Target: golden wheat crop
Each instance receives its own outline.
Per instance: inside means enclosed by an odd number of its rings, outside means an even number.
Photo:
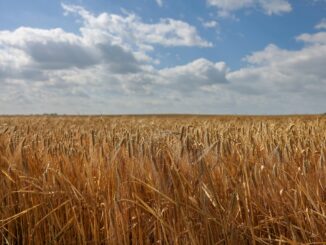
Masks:
[[[158,116],[124,117],[0,117],[0,244],[298,244],[303,243],[326,244],[326,118],[321,116],[265,117],[226,117]]]

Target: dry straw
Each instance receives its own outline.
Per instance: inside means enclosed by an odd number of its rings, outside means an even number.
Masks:
[[[288,117],[170,117],[8,117],[0,118],[0,244],[303,244],[326,244],[326,119],[318,116]]]

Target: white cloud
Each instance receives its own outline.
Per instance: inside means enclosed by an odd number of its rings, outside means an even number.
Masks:
[[[320,23],[319,23],[314,27],[317,29],[326,29],[326,19],[325,18],[321,20]]]
[[[302,113],[306,111],[315,112],[321,112],[325,110],[326,98],[326,71],[324,67],[326,67],[326,43],[320,40],[321,32],[313,35],[308,34],[304,34],[298,37],[298,40],[310,43],[300,50],[292,51],[279,48],[273,44],[267,46],[264,50],[256,52],[245,58],[249,65],[248,67],[229,73],[226,78],[230,81],[230,87],[233,91],[237,91],[242,97],[252,98],[254,100],[264,97],[264,103],[259,105],[267,109],[269,104],[271,108],[273,108],[281,112],[290,113]]]
[[[147,24],[139,23],[137,24],[135,36],[145,43],[154,44],[159,44],[165,46],[192,46],[211,47],[212,44],[208,42],[203,40],[197,33],[195,27],[189,25],[189,24],[182,21],[170,19],[162,19],[159,23],[155,24]]]
[[[77,14],[83,20],[79,34],[69,33],[61,29],[41,29],[22,27],[12,31],[0,31],[0,113],[40,113],[47,112],[70,113],[153,113],[161,112],[204,113],[294,113],[321,112],[325,110],[326,98],[326,41],[325,32],[299,35],[296,40],[303,43],[303,47],[296,51],[284,49],[272,44],[243,58],[247,66],[232,72],[224,62],[215,62],[200,58],[182,65],[160,69],[155,68],[152,55],[158,45],[209,46],[197,33],[195,28],[184,22],[171,19],[166,19],[153,24],[144,23],[137,15],[129,14],[124,16],[104,13],[97,16],[80,7],[64,5],[65,11]]]
[[[175,46],[211,46],[201,38],[194,27],[184,22],[172,19],[163,19],[155,24],[145,24],[138,16],[131,14],[125,16],[103,13],[97,16],[79,6],[63,5],[66,14],[75,13],[82,17],[83,23],[80,29],[80,35],[67,32],[59,28],[53,29],[41,29],[25,27],[21,27],[13,31],[0,31],[0,75],[1,81],[20,79],[34,81],[34,85],[39,81],[43,81],[53,85],[51,89],[56,85],[63,84],[62,80],[73,83],[81,83],[87,79],[91,81],[111,81],[122,82],[121,77],[113,77],[118,74],[127,75],[131,73],[145,72],[152,63],[158,63],[148,55],[156,47],[152,45]],[[110,87],[120,87],[113,83]],[[37,84],[37,89],[43,86]],[[89,73],[90,69],[93,73]]]
[[[272,61],[277,62],[279,62],[288,57],[289,53],[287,50],[283,50],[279,48],[275,45],[274,44],[270,44],[262,51],[255,52],[254,54],[245,57],[243,60],[253,65],[259,65],[268,64]]]
[[[213,45],[200,37],[195,27],[185,22],[169,18],[162,19],[157,23],[146,23],[141,20],[142,19],[134,14],[128,14],[125,16],[103,13],[98,16],[94,16],[83,8],[76,6],[62,4],[62,5],[66,13],[74,13],[80,15],[84,21],[84,25],[81,29],[82,35],[93,41],[101,42],[109,40],[115,44],[126,46],[129,48],[134,48],[135,44],[139,49],[153,49],[152,45],[175,46],[186,46],[190,47],[194,46],[205,47],[209,47]]]
[[[312,34],[302,34],[296,38],[297,40],[302,41],[306,43],[313,44],[326,44],[326,32],[318,32],[320,33]]]
[[[290,3],[286,0],[272,0],[274,1],[268,0],[260,0],[259,3],[266,14],[270,15],[279,14],[290,12],[292,11],[292,7]]]
[[[80,29],[80,34],[69,33],[60,28],[52,29],[42,29],[22,27],[12,31],[0,30],[0,98],[7,103],[1,103],[0,112],[8,111],[3,107],[11,101],[11,107],[22,105],[22,112],[27,112],[27,108],[33,108],[42,101],[47,109],[64,107],[62,103],[70,104],[69,109],[74,110],[74,106],[83,106],[89,108],[83,100],[92,100],[92,106],[100,104],[117,103],[107,97],[138,95],[146,97],[155,92],[156,86],[163,86],[163,75],[151,65],[158,62],[149,55],[158,45],[169,46],[192,46],[207,47],[212,45],[201,38],[194,27],[185,22],[172,19],[163,19],[156,23],[147,24],[134,14],[118,15],[103,13],[97,16],[79,6],[63,5],[66,14],[73,13],[78,15],[83,20]],[[166,91],[177,87],[170,76],[171,85],[164,87]],[[192,86],[196,83],[194,79]]]
[[[209,5],[217,7],[220,11],[229,12],[237,11],[237,10],[250,7],[254,5],[255,1],[253,0],[207,0],[207,1]]]
[[[163,5],[163,0],[156,0],[156,2],[158,5],[158,6],[162,7]]]
[[[102,64],[106,64],[111,67],[110,72],[136,72],[140,63],[130,51],[124,48],[109,42],[103,43],[88,43],[86,37],[80,36],[66,32],[61,29],[52,29],[46,30],[31,28],[21,27],[12,32],[8,31],[0,31],[0,50],[8,56],[14,56],[13,60],[20,62],[23,58],[24,62],[18,69],[30,68],[30,67],[48,70],[52,69],[56,70],[74,68],[84,68],[95,65]],[[8,65],[7,61],[3,64]]]
[[[225,63],[223,62],[214,63],[202,58],[194,61],[185,65],[169,68],[163,69],[158,72],[159,77],[158,82],[167,86],[171,86],[174,90],[178,90],[182,92],[196,91],[200,89],[209,85],[220,84],[224,84],[228,83],[226,76],[228,69]]]
[[[218,26],[218,22],[214,21],[205,21],[207,22],[202,22],[203,27],[206,28],[216,28]]]
[[[238,11],[244,9],[259,8],[263,10],[267,15],[272,15],[276,14],[278,15],[284,13],[290,12],[292,9],[292,7],[288,0],[272,0],[274,1],[268,0],[207,0],[208,5],[216,7],[218,11],[219,16],[223,17],[227,17],[231,15],[233,12]]]

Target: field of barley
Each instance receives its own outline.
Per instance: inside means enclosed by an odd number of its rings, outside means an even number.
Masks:
[[[326,116],[310,116],[259,117],[229,116],[118,116],[114,117],[50,116],[0,117],[0,244],[326,244]]]

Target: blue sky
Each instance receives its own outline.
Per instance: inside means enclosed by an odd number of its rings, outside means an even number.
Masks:
[[[300,0],[296,1],[282,0],[203,0],[183,1],[179,0],[95,1],[78,0],[72,1],[36,1],[0,0],[0,114],[57,113],[80,114],[168,113],[250,114],[320,113],[326,111],[326,0]]]

